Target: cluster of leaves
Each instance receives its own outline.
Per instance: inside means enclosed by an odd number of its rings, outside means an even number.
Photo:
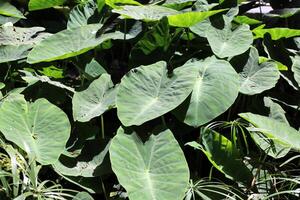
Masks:
[[[83,200],[100,199],[160,200],[231,199],[299,199],[299,188],[300,180],[298,164],[300,145],[299,121],[300,55],[299,7],[291,3],[290,8],[276,9],[269,13],[247,13],[253,8],[262,6],[260,1],[224,0],[171,0],[146,2],[130,0],[0,0],[0,76],[1,80],[0,125],[0,198],[20,200],[35,199]]]

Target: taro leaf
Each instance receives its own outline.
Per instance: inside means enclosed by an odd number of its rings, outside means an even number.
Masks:
[[[230,140],[213,130],[207,129],[201,132],[201,140],[203,144],[203,147],[199,144],[195,142],[187,143],[189,145],[195,148],[199,149],[204,153],[215,168],[224,174],[227,178],[243,183],[247,186],[251,181],[253,176],[250,171],[243,162],[239,151],[235,147]]]
[[[192,91],[197,75],[198,74],[191,73],[189,68],[176,68],[173,72],[173,74],[168,74],[167,64],[163,61],[161,61],[151,65],[139,67],[131,70],[127,75],[122,78],[119,88],[116,101],[118,116],[124,126],[139,125],[160,116],[174,109],[185,100]]]
[[[206,34],[207,30],[211,29],[212,27],[211,23],[209,19],[207,19],[203,21],[199,23],[198,23],[193,26],[190,27],[190,30],[194,33],[201,37],[206,37]]]
[[[279,158],[283,157],[289,152],[291,148],[289,147],[284,146],[277,142],[269,139],[265,136],[256,132],[250,132],[251,136],[257,145],[265,152],[270,156],[274,158]],[[289,125],[289,124],[285,116],[285,112],[279,104],[275,103],[270,99],[272,98],[264,97],[264,103],[266,107],[270,108],[270,112],[269,117],[278,121],[286,124]]]
[[[278,40],[282,38],[288,38],[293,37],[300,36],[300,30],[296,29],[282,28],[271,28],[263,29],[264,25],[262,25],[252,30],[255,36],[254,35],[254,39],[263,38],[266,33],[270,34],[272,40]]]
[[[0,5],[0,14],[3,15],[10,17],[19,18],[23,18],[23,19],[25,18],[21,12],[15,7],[12,5],[6,0],[1,0]]]
[[[290,147],[297,150],[300,150],[300,133],[292,127],[287,124],[268,117],[263,116],[251,113],[240,113],[239,116],[251,123],[254,127],[250,127],[247,129],[251,132],[259,132],[263,134],[269,139],[279,143],[281,145],[285,147]]]
[[[130,135],[125,134],[123,129],[119,128],[117,135],[113,139],[109,150],[112,168],[120,183],[126,190],[130,200],[182,200],[189,182],[189,169],[183,153],[179,145],[170,130],[166,130],[157,135],[151,135],[148,141],[147,140],[144,144],[135,132]]]
[[[269,62],[269,61],[259,64],[259,55],[257,49],[253,47],[251,47],[248,60],[241,73],[240,74],[240,83],[241,85],[240,92],[244,94],[251,95],[258,94],[266,90],[273,88],[276,84],[280,76],[280,75],[279,71],[275,62]]]
[[[276,63],[278,70],[283,71],[288,71],[288,67],[280,62],[275,60],[273,60],[269,58],[263,56],[259,56],[259,63],[263,63],[268,61],[272,61]]]
[[[296,37],[295,39],[294,37],[294,41],[299,51],[300,49],[300,37]]]
[[[35,45],[45,38],[49,36],[51,34],[45,33],[39,33],[45,30],[44,28],[40,27],[25,28],[15,27],[10,23],[8,23],[3,25],[0,28],[0,63],[2,63],[21,59],[26,57],[30,49]]]
[[[51,8],[51,7],[63,5],[66,0],[30,0],[28,5],[29,11],[39,10],[44,9]]]
[[[177,10],[180,10],[188,6],[192,5],[195,1],[196,0],[166,0],[163,4],[164,7],[166,7]]]
[[[81,192],[77,194],[73,199],[74,200],[94,200],[93,197],[90,196],[89,193],[85,192]]]
[[[92,77],[95,78],[99,76],[104,73],[106,73],[106,70],[94,59],[92,59],[91,62],[86,65],[85,69],[85,73],[86,73]]]
[[[93,140],[91,141],[86,141],[85,145],[81,151],[81,154],[77,157],[74,158],[63,155],[60,158],[53,166],[55,170],[62,174],[66,176],[73,176],[90,177],[94,177],[102,175],[108,172],[109,167],[108,162],[104,162],[105,157],[108,153],[110,142],[104,144],[104,142],[100,144],[98,141]]]
[[[143,37],[138,41],[132,50],[132,51],[136,51],[141,50],[145,55],[149,55],[150,54],[157,49],[160,48],[166,51],[170,45],[171,39],[169,31],[169,25],[166,19],[164,18],[158,23],[149,31],[145,33]]]
[[[25,76],[22,76],[22,79],[26,81],[29,85],[30,86],[34,84],[39,81],[44,82],[42,83],[47,83],[51,85],[53,85],[60,88],[65,89],[73,93],[76,91],[72,88],[61,83],[57,81],[52,81],[49,77],[45,76],[41,76],[36,74],[37,73],[32,73],[28,71],[22,70],[18,70],[21,72],[25,74]]]
[[[183,67],[189,69],[190,73],[198,75],[194,85],[188,108],[184,117],[184,122],[191,126],[198,127],[208,122],[227,110],[234,102],[238,95],[239,89],[239,79],[238,75],[231,65],[226,61],[218,59],[214,57],[210,57],[202,61],[198,61],[185,64]],[[178,118],[181,118],[183,114],[182,112],[178,112],[174,114],[176,114]]]
[[[122,9],[114,9],[113,12],[120,14],[127,18],[131,18],[137,20],[156,21],[161,19],[166,16],[177,14],[179,14],[179,12],[175,10],[166,7],[155,5],[144,5],[140,6],[123,6]]]
[[[105,5],[105,0],[97,0],[97,8],[99,13],[100,13]]]
[[[214,54],[221,58],[229,57],[241,54],[248,50],[253,41],[253,37],[249,27],[249,25],[244,24],[239,26],[234,30],[232,31],[230,25],[225,26],[222,30],[214,28],[212,25],[206,32],[206,36]]]
[[[9,17],[1,15],[0,16],[0,25],[2,25],[6,23],[10,23],[9,22],[13,24],[19,21],[21,19],[19,18]]]
[[[213,11],[197,12],[188,12],[172,15],[168,16],[168,21],[171,26],[182,27],[190,27],[202,21],[211,16],[220,12],[225,11],[223,10],[211,10]]]
[[[133,0],[105,0],[105,3],[111,7],[114,8],[120,8],[120,5],[139,5],[137,6],[142,5],[138,2]]]
[[[86,122],[95,117],[102,115],[106,111],[114,107],[115,105],[115,99],[117,90],[114,86],[112,81],[110,75],[105,73],[103,74],[97,79],[91,83],[89,87],[85,90],[80,92],[76,92],[73,97],[72,101],[73,109],[73,116],[75,121]]]
[[[265,14],[267,16],[272,17],[287,18],[288,18],[297,14],[300,12],[300,8],[286,8],[282,9],[277,9],[272,11],[274,12]]]
[[[56,78],[57,79],[64,78],[63,73],[63,69],[58,68],[54,66],[48,66],[50,67],[45,67],[41,69],[43,70],[38,70],[40,73],[48,77]]]
[[[249,17],[247,16],[235,16],[234,21],[240,24],[246,24],[251,25],[260,24],[263,22]]]
[[[35,159],[42,164],[46,165],[55,163],[64,149],[70,134],[71,127],[67,115],[60,109],[46,100],[47,99],[39,99],[32,103],[26,101],[23,95],[17,94],[12,94],[2,102],[0,109],[0,129],[6,139],[14,143],[27,152],[30,157]]]
[[[85,25],[89,24],[88,23],[89,18],[93,16],[97,8],[97,6],[94,1],[88,1],[85,5],[79,4],[72,9],[69,15],[69,19],[67,25],[68,29],[76,28]]]
[[[49,37],[44,40],[34,47],[32,51],[28,54],[27,62],[31,64],[41,62],[47,62],[56,60],[60,60],[79,55],[88,51],[94,48],[103,42],[110,39],[124,39],[124,33],[118,31],[110,33],[103,34],[99,37],[96,36],[97,32],[101,27],[103,25],[97,24],[90,24],[87,25],[68,30],[64,30]],[[136,36],[140,32],[136,31],[132,33],[131,32],[126,35],[126,39],[130,39]]]
[[[293,70],[294,76],[294,77],[296,81],[297,82],[299,87],[300,87],[300,56],[298,55],[296,55],[293,59],[292,72]]]

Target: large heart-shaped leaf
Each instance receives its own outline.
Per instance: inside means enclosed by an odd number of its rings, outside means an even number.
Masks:
[[[278,80],[280,77],[280,73],[275,62],[269,61],[259,64],[259,56],[258,52],[256,48],[252,47],[250,50],[249,57],[247,62],[244,67],[242,72],[240,74],[239,72],[240,78],[240,83],[241,85],[240,92],[244,94],[251,95],[258,94],[266,90],[273,88],[276,84]]]
[[[183,153],[179,145],[170,130],[166,130],[157,135],[151,135],[148,141],[143,144],[143,143],[136,133],[129,135],[125,134],[123,129],[119,128],[117,135],[113,139],[109,150],[112,167],[120,183],[126,190],[130,200],[182,200],[184,196],[189,180],[189,170]]]
[[[255,35],[255,39],[259,38],[263,38],[266,33],[270,34],[272,40],[278,40],[282,38],[288,38],[298,36],[300,36],[300,30],[296,29],[282,28],[271,28],[263,29],[264,25],[262,25],[252,30],[252,31]]]
[[[172,74],[168,74],[167,64],[163,60],[154,64],[146,66],[142,66],[131,70],[127,75],[122,78],[118,92],[116,106],[117,104],[118,117],[125,126],[140,125],[145,122],[160,116],[174,109],[188,97],[192,90],[197,74],[191,73],[189,68],[182,68],[180,67],[175,69]]]
[[[300,56],[298,55],[296,55],[293,59],[292,71],[294,72],[294,77],[296,81],[297,82],[299,87],[300,87]]]
[[[238,181],[247,185],[251,182],[253,176],[250,171],[243,162],[242,158],[237,148],[233,145],[231,141],[217,132],[209,129],[204,129],[201,133],[201,139],[203,146],[197,143],[198,142],[194,142],[186,143],[189,145],[200,150],[204,153],[215,168],[224,174],[227,178]]]
[[[16,18],[25,18],[21,12],[15,7],[12,5],[6,0],[1,0],[0,5],[0,14],[3,15]]]
[[[29,10],[31,11],[44,9],[49,8],[56,6],[62,5],[66,0],[30,0],[28,6]]]
[[[114,9],[113,12],[123,15],[124,17],[131,18],[137,20],[156,21],[162,19],[163,17],[175,14],[179,14],[179,12],[170,8],[165,7],[156,5],[143,5],[139,6],[123,6],[122,9]]]
[[[29,53],[27,61],[28,63],[49,62],[49,61],[65,59],[67,58],[76,56],[86,52],[94,48],[103,42],[110,39],[124,39],[124,33],[120,32],[115,32],[103,34],[99,37],[97,37],[97,31],[101,28],[102,24],[90,24],[88,25],[82,26],[72,29],[64,30],[49,37],[44,40],[34,47],[32,51]],[[128,40],[136,36],[138,32],[129,33],[125,36]]]
[[[210,57],[202,61],[198,61],[185,64],[183,67],[189,68],[190,73],[197,74],[197,78],[194,84],[193,91],[189,103],[185,116],[182,112],[175,113],[179,119],[180,118],[184,117],[184,122],[189,125],[196,127],[200,126],[208,122],[227,110],[234,102],[238,95],[239,89],[239,79],[238,75],[231,65],[226,61],[218,59],[214,57]]]
[[[73,116],[75,121],[85,122],[95,117],[102,115],[106,111],[114,107],[115,103],[116,91],[118,90],[114,86],[111,80],[110,75],[105,73],[103,74],[97,79],[91,83],[89,87],[85,90],[81,92],[76,92],[73,97],[72,101],[73,107]]]
[[[29,154],[31,158],[35,158],[39,162],[44,165],[51,164],[57,161],[59,156],[64,150],[65,146],[70,134],[70,124],[68,118],[64,112],[54,105],[49,102],[45,99],[39,99],[32,103],[27,102],[21,94],[12,94],[2,102],[0,109],[0,129],[6,139],[13,142]]]
[[[232,31],[230,25],[226,25],[224,29],[217,29],[212,26],[207,30],[206,35],[206,36],[214,54],[221,58],[229,57],[241,54],[248,50],[253,41],[253,37],[249,27],[249,25],[244,24],[239,26],[234,30]]]
[[[225,11],[223,10],[211,10],[213,11],[197,12],[188,12],[172,15],[168,16],[168,20],[170,25],[172,26],[181,27],[190,27],[202,21],[211,16],[220,12]]]
[[[240,116],[251,123],[254,127],[249,127],[248,130],[252,132],[260,132],[270,139],[273,140],[286,147],[290,147],[297,150],[300,150],[300,133],[292,127],[287,124],[268,117],[263,116],[251,113],[242,113],[238,115]]]

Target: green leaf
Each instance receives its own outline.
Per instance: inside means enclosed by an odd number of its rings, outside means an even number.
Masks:
[[[240,92],[244,94],[251,95],[258,94],[266,90],[273,88],[276,84],[279,78],[280,78],[280,74],[276,64],[275,62],[264,62],[260,64],[259,63],[259,55],[257,49],[253,47],[251,47],[248,60],[242,71],[239,75],[240,75],[240,83],[241,85]]]
[[[287,18],[291,17],[299,13],[300,12],[300,8],[285,8],[283,9],[277,9],[273,11],[275,12],[271,13],[267,13],[264,15],[271,17]]]
[[[286,113],[280,105],[272,101],[271,98],[267,97],[264,97],[264,102],[265,106],[269,108],[270,110],[269,117],[278,121],[281,122],[285,123],[289,125],[289,123],[285,116],[285,112]]]
[[[300,87],[300,56],[296,55],[293,59],[292,72],[293,70],[294,76],[294,77],[297,83],[298,83],[298,87]]]
[[[292,127],[291,127],[287,124],[268,117],[250,113],[240,113],[239,116],[251,123],[254,127],[250,127],[247,129],[251,132],[259,132],[265,135],[269,139],[277,142],[281,145],[286,147],[290,147],[297,150],[300,150],[300,133]]]
[[[111,7],[115,9],[118,8],[122,7],[119,5],[139,5],[137,6],[142,5],[138,2],[133,0],[105,0],[105,3]]]
[[[247,16],[235,16],[234,21],[240,24],[246,24],[251,25],[260,24],[263,22],[249,17]]]
[[[182,200],[188,185],[189,179],[189,169],[183,153],[179,145],[170,130],[163,131],[157,135],[151,135],[148,141],[147,140],[144,144],[135,132],[130,135],[125,134],[123,129],[119,128],[117,135],[113,139],[109,150],[112,168],[120,183],[126,190],[130,200],[162,200]]]
[[[96,78],[97,77],[101,75],[102,74],[107,73],[105,69],[94,59],[92,59],[91,62],[86,65],[85,69],[85,73],[86,73],[92,77]]]
[[[194,85],[191,97],[189,101],[189,105],[187,111],[181,112],[176,113],[178,118],[184,117],[184,122],[191,126],[198,127],[210,121],[227,110],[234,102],[238,95],[239,89],[239,79],[238,75],[231,65],[227,61],[219,60],[214,57],[210,57],[205,59],[206,60],[191,62],[186,64],[182,67],[189,69],[190,73],[197,74],[197,78]]]
[[[76,92],[73,97],[72,101],[73,109],[73,116],[75,121],[86,122],[95,117],[102,115],[106,111],[114,107],[115,105],[115,98],[117,89],[114,86],[112,82],[109,74],[102,74],[99,78],[92,82],[89,87],[85,90],[81,92]]]
[[[196,1],[194,0],[166,0],[165,2],[164,0],[163,6],[166,7],[171,8],[177,10],[181,10],[186,7],[189,6],[194,5],[192,4]]]
[[[232,143],[232,142],[225,137],[215,131],[208,129],[204,129],[201,133],[201,140],[204,147],[193,145],[193,147],[199,149],[204,153],[215,168],[221,172],[228,178],[246,184],[244,185],[249,185],[253,177],[250,171],[243,162],[242,158],[239,152]]]
[[[97,0],[97,4],[98,12],[101,12],[103,8],[105,5],[105,0]]]
[[[268,58],[263,56],[259,56],[259,62],[260,64],[265,62],[272,61],[270,62],[275,62],[277,65],[278,70],[283,71],[288,71],[288,67],[280,62],[275,60],[271,59]]]
[[[97,6],[94,1],[89,1],[83,5],[81,4],[79,4],[72,9],[69,15],[69,19],[67,25],[68,29],[76,28],[82,26],[87,25],[88,23],[89,18],[93,16],[97,8]]]
[[[122,8],[120,9],[114,9],[113,12],[117,13],[127,18],[135,19],[136,20],[155,21],[157,21],[161,19],[166,16],[177,14],[180,13],[177,11],[172,9],[157,5],[142,5],[140,6],[122,6]]]
[[[17,8],[12,5],[6,0],[1,0],[0,5],[0,14],[3,15],[10,17],[25,19],[26,17],[23,16],[22,12],[20,12]]]
[[[9,17],[1,15],[0,15],[0,25],[2,25],[8,23],[12,23],[13,24],[19,21],[20,19],[21,18]]]
[[[109,151],[110,142],[104,144],[104,142],[99,143],[99,142],[94,140],[92,141],[86,141],[86,144],[81,151],[81,153],[78,157],[74,158],[69,157],[62,155],[59,161],[56,162],[53,166],[55,170],[62,174],[66,176],[83,177],[96,177],[104,174],[108,172],[109,166],[105,165],[104,160]]]
[[[225,26],[225,28],[221,30],[217,29],[212,26],[207,30],[206,35],[207,38],[212,50],[214,54],[221,58],[229,57],[241,54],[247,51],[252,43],[253,42],[253,38],[252,34],[248,25],[243,24],[243,25],[238,26],[235,30],[231,31],[231,26]]]
[[[29,11],[39,10],[44,9],[51,8],[51,7],[63,5],[66,0],[30,0],[28,5]]]
[[[180,67],[175,69],[171,75],[169,76],[166,62],[162,61],[150,65],[139,67],[131,70],[127,75],[122,78],[118,91],[116,104],[117,106],[118,116],[124,126],[139,125],[160,116],[174,109],[186,99],[191,92],[196,79],[197,75],[190,73],[190,69]]]
[[[38,70],[40,73],[46,76],[58,79],[63,78],[64,78],[63,73],[63,69],[58,68],[54,66],[48,66],[50,67],[45,67],[41,69],[43,70]]]
[[[272,40],[278,40],[282,38],[288,38],[298,36],[300,36],[300,30],[296,29],[282,28],[271,28],[263,29],[264,25],[262,25],[252,30],[255,36],[254,35],[254,39],[263,38],[266,33],[270,34]]]
[[[86,192],[81,192],[77,194],[73,199],[74,200],[94,200],[93,197],[92,197]]]
[[[190,27],[202,21],[211,16],[220,12],[225,11],[223,10],[211,10],[213,11],[197,12],[188,12],[172,15],[168,16],[168,20],[170,25],[172,26],[181,27]]]
[[[44,165],[55,163],[58,159],[60,155],[64,150],[65,146],[70,134],[71,127],[67,115],[60,109],[46,100],[47,99],[39,99],[32,103],[26,102],[23,95],[17,94],[12,94],[2,102],[0,109],[0,129],[6,139],[14,143],[27,152],[30,157],[35,159],[39,162]]]
[[[50,36],[52,34],[46,33],[42,33],[45,29],[41,27],[24,28],[16,27],[13,26],[11,22],[1,26],[0,29],[0,63],[2,63],[21,59],[26,57],[31,49],[38,43],[45,38]]]
[[[31,64],[41,62],[48,62],[56,60],[60,60],[76,56],[86,52],[94,48],[103,42],[110,39],[124,39],[124,33],[120,32],[115,32],[102,34],[100,37],[96,37],[97,31],[101,28],[102,24],[90,24],[83,26],[68,30],[64,30],[49,37],[44,40],[37,45],[32,50],[28,55],[27,62]],[[127,33],[127,39],[130,39],[136,36],[139,33]]]

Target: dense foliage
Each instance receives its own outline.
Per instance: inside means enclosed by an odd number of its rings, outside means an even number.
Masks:
[[[300,147],[299,119],[300,91],[300,6],[298,1],[226,0],[61,0],[0,0],[0,87],[1,91],[0,116],[0,199],[29,200],[67,200],[118,199],[141,200],[175,200],[264,199],[300,199],[299,155]]]

